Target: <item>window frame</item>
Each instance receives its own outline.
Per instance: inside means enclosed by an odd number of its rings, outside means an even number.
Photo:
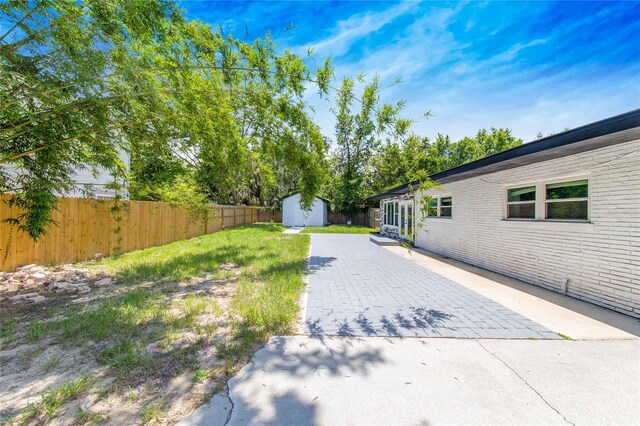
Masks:
[[[544,190],[544,202],[543,206],[544,218],[545,221],[578,222],[589,222],[591,217],[590,212],[591,185],[589,185],[589,178],[585,177],[583,178],[572,178],[548,181],[544,182],[543,186]],[[548,218],[548,209],[547,207],[549,203],[578,202],[580,202],[583,201],[587,203],[586,214],[586,218]],[[586,181],[587,189],[587,196],[585,197],[554,199],[547,199],[547,186],[566,183],[578,182],[579,181]]]
[[[508,221],[521,221],[554,222],[585,223],[591,223],[591,207],[592,185],[591,174],[582,174],[565,176],[539,180],[522,182],[515,184],[511,184],[503,186],[503,220]],[[549,202],[587,201],[587,219],[559,219],[547,218],[547,201],[546,186],[556,184],[573,182],[584,180],[587,182],[587,198],[566,199],[554,200]],[[510,189],[524,188],[534,186],[536,189],[535,212],[535,218],[522,218],[508,217],[508,206],[510,203],[508,200],[508,193]],[[528,202],[510,202],[514,204]]]
[[[506,206],[504,214],[504,218],[508,220],[535,220],[537,217],[537,205],[539,197],[538,196],[538,185],[534,183],[510,186],[505,188]],[[522,205],[524,204],[533,204],[534,210],[534,217],[509,217],[509,205]],[[535,197],[533,201],[509,201],[509,190],[519,189],[530,188],[532,187],[534,188],[534,195]]]
[[[392,200],[384,202],[384,208],[383,225],[388,226],[397,227],[398,213],[397,207],[399,201]]]
[[[431,196],[432,200],[436,201],[435,209],[436,209],[435,215],[430,215],[427,211],[426,219],[430,218],[453,219],[453,196],[450,194],[443,194],[436,196]],[[451,209],[451,215],[447,216],[442,216],[442,207],[449,208]],[[447,198],[451,199],[451,204],[443,207],[441,201],[443,198]]]
[[[393,218],[394,216],[394,221],[393,226],[398,227],[399,219],[399,203],[398,201],[394,201],[393,203],[394,207],[394,213]]]

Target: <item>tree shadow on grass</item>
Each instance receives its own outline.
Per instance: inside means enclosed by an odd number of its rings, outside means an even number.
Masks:
[[[208,251],[196,253],[188,253],[154,258],[150,256],[148,260],[139,262],[132,266],[127,266],[116,272],[116,279],[126,282],[157,281],[179,281],[189,277],[198,276],[208,272],[213,273],[218,272],[220,263],[231,263],[241,266],[246,265],[257,259],[260,255],[245,244],[240,245],[236,244],[223,246]]]

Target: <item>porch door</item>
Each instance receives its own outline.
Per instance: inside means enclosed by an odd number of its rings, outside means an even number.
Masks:
[[[411,240],[413,237],[413,200],[406,201],[402,201],[400,204],[400,222],[398,225],[400,236],[406,240]]]
[[[400,211],[399,232],[400,236],[405,239],[411,240],[413,236],[413,200],[405,201],[400,203]]]

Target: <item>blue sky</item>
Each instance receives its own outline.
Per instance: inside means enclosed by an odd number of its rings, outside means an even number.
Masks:
[[[305,53],[310,46],[318,57],[332,56],[337,76],[354,76],[360,72],[380,75],[384,83],[383,100],[392,102],[403,99],[408,103],[404,115],[416,120],[415,132],[432,138],[438,133],[448,134],[455,139],[474,134],[480,128],[507,127],[526,141],[533,140],[538,132],[549,133],[571,128],[640,107],[640,2],[370,2],[239,2],[181,1],[190,16],[222,27],[239,38],[255,39],[269,31],[280,48]],[[316,109],[316,119],[327,136],[332,136],[334,123],[327,103],[310,94],[309,99]],[[421,114],[430,109],[434,116],[426,120]],[[387,87],[397,76],[403,84]],[[296,26],[292,31],[284,31],[292,23]]]

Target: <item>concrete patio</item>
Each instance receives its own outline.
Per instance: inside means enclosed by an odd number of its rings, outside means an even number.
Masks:
[[[273,337],[228,384],[228,388],[182,420],[179,425],[289,425],[312,424],[326,425],[465,424],[640,424],[640,378],[640,327],[637,319],[432,254],[399,247],[382,247],[368,241],[367,235],[316,235],[312,236],[308,292],[300,326],[302,336]],[[574,339],[565,341],[558,333]]]
[[[314,234],[312,238],[305,332],[313,336],[377,336],[432,337],[552,339],[560,338],[557,334],[521,315],[455,282],[369,241],[369,235],[344,235]]]
[[[220,393],[178,424],[183,425],[347,425],[530,424],[605,424],[628,425],[640,423],[640,414],[637,408],[640,401],[639,340],[613,341],[422,339],[327,337],[321,339],[304,336],[274,337],[229,383],[228,392]]]

